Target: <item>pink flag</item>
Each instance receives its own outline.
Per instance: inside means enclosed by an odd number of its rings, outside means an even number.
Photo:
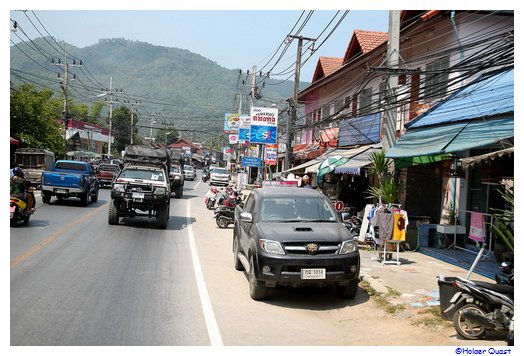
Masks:
[[[469,234],[468,238],[475,241],[484,242],[485,238],[485,231],[484,216],[482,213],[476,212],[472,212],[471,215],[471,221]]]

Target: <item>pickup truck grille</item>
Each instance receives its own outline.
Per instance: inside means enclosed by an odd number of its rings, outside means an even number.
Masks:
[[[151,193],[153,192],[153,188],[152,185],[138,185],[132,184],[134,185],[128,185],[126,191],[131,193],[136,192],[147,193]]]
[[[308,252],[307,245],[311,243],[317,244],[318,248],[317,252],[312,255],[334,255],[335,255],[339,249],[339,243],[317,242],[289,242],[281,244],[287,254],[298,255],[311,255],[313,254]]]

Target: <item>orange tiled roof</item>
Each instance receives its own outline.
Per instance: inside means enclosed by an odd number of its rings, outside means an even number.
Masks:
[[[360,30],[355,30],[345,54],[344,59],[344,63],[358,55],[366,54],[376,48],[380,45],[387,41],[388,37],[388,32],[383,32]]]
[[[315,81],[324,77],[328,76],[337,70],[341,67],[343,62],[343,58],[331,57],[320,57],[315,70],[312,81]]]

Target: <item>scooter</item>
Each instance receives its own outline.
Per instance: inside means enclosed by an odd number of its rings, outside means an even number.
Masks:
[[[22,200],[17,197],[11,196],[10,199],[10,226],[15,227],[20,223],[24,224],[28,223],[29,220],[34,211],[30,211],[28,206],[26,202]],[[33,192],[28,192],[31,194]]]
[[[488,330],[504,330],[508,331],[508,339],[509,341],[510,327],[514,314],[514,287],[510,285],[489,283],[488,282],[474,281],[458,277],[451,283],[457,291],[451,299],[449,307],[443,313],[453,313],[453,319],[455,330],[464,338],[470,340],[475,340],[483,338],[486,334]]]
[[[214,208],[216,202],[216,198],[219,191],[219,190],[215,188],[211,188],[206,194],[205,203],[206,207],[210,210]]]
[[[234,194],[225,199],[224,205],[219,205],[215,210],[214,217],[218,227],[223,228],[227,228],[229,225],[234,223],[235,211],[236,206],[243,203],[241,199]]]
[[[207,182],[209,179],[209,173],[207,171],[203,171],[202,174],[202,180],[203,182]]]
[[[235,211],[236,206],[228,206],[222,205],[215,208],[215,212],[214,216],[217,226],[221,228],[227,228],[229,225],[234,223]]]

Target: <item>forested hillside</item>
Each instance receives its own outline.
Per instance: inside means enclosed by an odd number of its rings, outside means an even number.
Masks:
[[[154,127],[176,127],[185,136],[195,139],[201,138],[201,132],[208,132],[216,134],[223,129],[224,112],[237,112],[239,92],[244,93],[243,112],[248,113],[247,95],[250,91],[251,78],[247,77],[245,70],[241,73],[239,69],[227,69],[209,59],[184,49],[155,46],[147,43],[122,39],[105,39],[92,46],[81,48],[65,43],[65,49],[69,69],[68,96],[75,103],[84,103],[90,105],[105,98],[96,98],[103,93],[102,89],[108,89],[111,77],[115,106],[125,104],[141,102],[133,108],[139,113],[139,125],[143,127],[148,126],[153,119],[157,121]],[[11,46],[11,81],[14,86],[24,82],[51,89],[55,92],[57,97],[63,97],[60,81],[64,82],[64,44],[55,42],[50,38],[39,38],[30,42],[19,43]],[[293,94],[293,82],[289,81],[276,85],[277,81],[267,79],[264,87],[260,84],[259,89],[262,97],[254,103],[258,106],[269,106],[274,102],[280,107],[285,107],[282,101]],[[107,115],[109,104],[102,113]],[[256,82],[262,81],[260,76]]]

